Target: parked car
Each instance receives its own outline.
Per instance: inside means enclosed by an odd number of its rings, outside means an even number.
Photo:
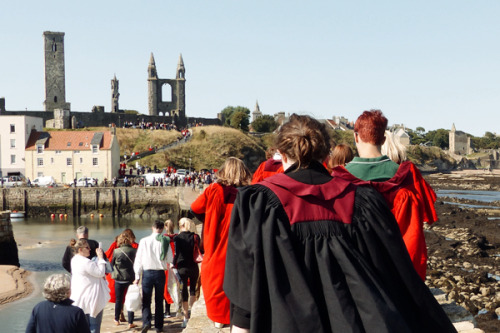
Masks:
[[[31,186],[38,187],[45,187],[56,186],[56,183],[53,177],[51,176],[44,176],[36,178],[31,182]]]
[[[92,187],[96,185],[96,179],[92,177],[84,177],[86,176],[79,178],[76,183],[76,186],[85,187]],[[69,184],[72,186],[74,186],[74,181],[73,181]]]
[[[24,178],[23,178],[20,176],[7,176],[9,177],[4,177],[2,182],[4,187],[13,187],[22,186],[24,183]]]
[[[187,176],[188,172],[186,169],[178,169],[175,174],[180,180],[182,180]]]

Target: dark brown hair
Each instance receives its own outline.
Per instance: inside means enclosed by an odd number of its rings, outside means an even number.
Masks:
[[[325,125],[310,116],[293,114],[290,118],[288,122],[281,127],[278,133],[276,147],[280,152],[298,163],[298,168],[307,168],[312,161],[317,161],[321,163],[324,161],[330,150],[330,137],[326,129]]]

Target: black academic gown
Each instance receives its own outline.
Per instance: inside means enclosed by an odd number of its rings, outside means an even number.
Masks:
[[[315,163],[308,169],[273,176],[256,185],[243,188],[239,191],[232,214],[226,260],[224,290],[232,304],[231,323],[241,327],[250,328],[251,332],[398,332],[456,332],[443,310],[415,271],[405,247],[397,224],[383,197],[372,188],[359,187],[337,178],[333,180],[321,165]]]

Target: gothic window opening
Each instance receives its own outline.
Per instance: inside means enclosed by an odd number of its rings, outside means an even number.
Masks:
[[[57,96],[54,96],[54,103],[57,103]]]
[[[173,91],[171,86],[169,84],[166,84],[162,85],[162,102],[171,102],[172,100]]]
[[[52,51],[55,52],[57,51],[57,45],[55,41],[55,37],[53,40],[52,49]]]

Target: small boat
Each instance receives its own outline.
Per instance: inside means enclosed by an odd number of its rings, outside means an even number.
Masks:
[[[25,211],[17,211],[15,210],[10,212],[10,218],[13,219],[21,219],[25,217]]]

